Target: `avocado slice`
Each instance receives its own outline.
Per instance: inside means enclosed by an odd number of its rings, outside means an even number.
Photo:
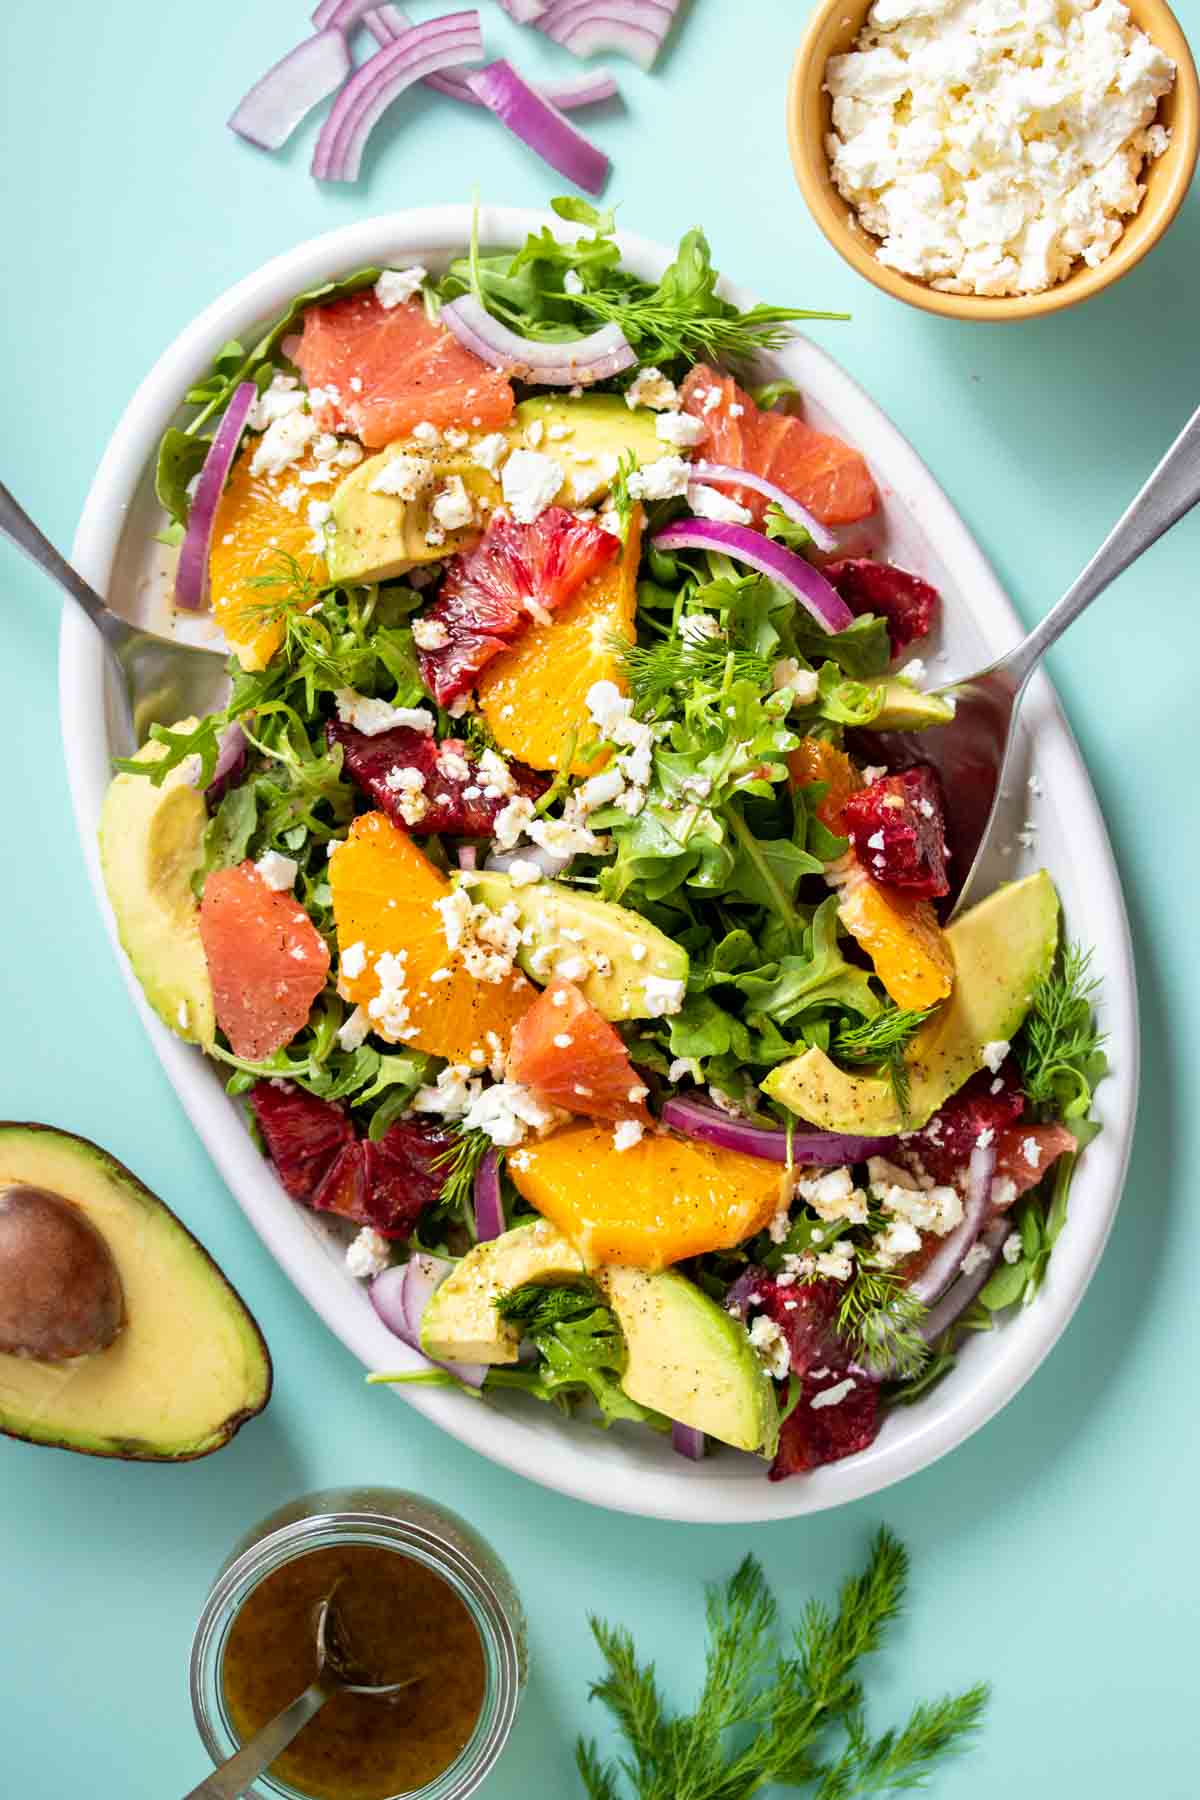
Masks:
[[[886,1077],[843,1071],[819,1048],[777,1066],[761,1084],[766,1093],[820,1130],[857,1135],[887,1135],[918,1128],[982,1066],[982,1050],[990,1043],[1012,1039],[1027,1015],[1035,986],[1051,969],[1058,943],[1059,901],[1049,874],[1043,870],[1016,883],[1002,887],[950,925],[946,933],[956,968],[951,997],[916,1035],[906,1057],[910,1080],[908,1115],[900,1114],[892,1084]]]
[[[882,681],[883,701],[881,712],[871,721],[871,730],[913,731],[948,723],[954,718],[954,708],[952,704],[934,694],[924,693],[903,677],[893,676]]]
[[[628,909],[547,880],[519,887],[500,871],[485,871],[472,875],[469,886],[471,898],[497,912],[509,904],[515,905],[522,927],[528,929],[530,943],[523,942],[517,957],[524,971],[544,986],[564,963],[583,957],[602,958],[600,970],[593,966],[575,981],[586,999],[604,1018],[614,1021],[658,1016],[666,1009],[646,996],[646,978],[686,983],[689,967],[688,954],[657,928]]]
[[[19,1317],[24,1354],[0,1354],[0,1433],[28,1441],[96,1455],[136,1460],[186,1461],[219,1449],[268,1403],[272,1382],[271,1359],[257,1324],[217,1266],[174,1214],[114,1157],[87,1140],[44,1125],[0,1122],[0,1190],[34,1190],[55,1197],[95,1228],[111,1256],[119,1278],[123,1313],[120,1328],[104,1349],[68,1360],[42,1360],[29,1352],[63,1342],[43,1280],[35,1300],[29,1300],[27,1255],[37,1256],[37,1245],[0,1241],[0,1290],[8,1295],[4,1310],[10,1318]],[[61,1297],[64,1308],[73,1304],[69,1274]]]
[[[498,480],[471,458],[468,450],[441,445],[432,448],[403,439],[364,461],[338,485],[331,502],[330,531],[326,559],[331,581],[354,583],[378,582],[397,578],[415,567],[439,561],[470,544],[480,533],[480,500],[493,507],[501,497]],[[477,516],[470,523],[428,536],[433,525],[431,505],[438,492],[450,477],[459,477],[470,496]],[[410,498],[374,490],[373,483],[398,456],[409,457],[431,472]]]
[[[582,1259],[566,1238],[548,1221],[536,1220],[508,1231],[497,1238],[474,1246],[439,1286],[426,1304],[419,1335],[422,1351],[434,1361],[486,1364],[516,1363],[522,1330],[500,1318],[495,1302],[509,1291],[532,1282],[553,1283],[580,1279],[585,1271]]]
[[[675,453],[674,447],[657,436],[655,414],[647,408],[631,409],[621,395],[586,395],[538,396],[520,403],[504,433],[514,447],[531,445],[531,427],[538,451],[562,463],[566,478],[558,499],[564,504],[577,507],[595,503],[610,490],[618,461],[630,451],[640,466]]]
[[[203,835],[208,822],[204,796],[189,784],[183,763],[157,787],[146,777],[120,772],[110,784],[102,806],[99,829],[100,866],[122,946],[153,1010],[178,1037],[207,1046],[214,1042],[214,1014],[211,984],[199,929],[199,907],[190,883],[203,858]],[[164,755],[166,747],[152,740],[136,753],[136,761],[153,761]],[[172,727],[177,733],[192,730],[198,723],[193,717]]]
[[[771,1458],[778,1444],[779,1419],[773,1384],[758,1359],[744,1327],[687,1279],[673,1271],[653,1273],[612,1265],[600,1269],[595,1276],[622,1328],[629,1359],[620,1385],[632,1400],[737,1448]]]

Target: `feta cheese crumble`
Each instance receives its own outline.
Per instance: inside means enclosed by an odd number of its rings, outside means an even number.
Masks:
[[[773,1379],[786,1380],[790,1369],[790,1355],[787,1339],[779,1325],[765,1314],[760,1314],[749,1327],[749,1339],[762,1366]]]
[[[299,866],[297,861],[270,849],[254,865],[257,872],[267,887],[274,891],[280,892],[291,891],[294,885]]]
[[[418,264],[400,271],[386,269],[374,284],[374,292],[380,304],[386,311],[411,299],[420,289],[427,275],[426,269]]]
[[[508,457],[500,474],[504,499],[513,516],[520,523],[532,525],[553,502],[563,485],[565,474],[562,464],[553,458],[533,450],[516,449]]]
[[[614,1127],[613,1138],[614,1149],[618,1152],[625,1152],[640,1143],[644,1134],[644,1126],[638,1119],[619,1121]]]
[[[345,1260],[348,1272],[357,1279],[369,1279],[381,1273],[390,1265],[390,1246],[387,1239],[370,1227],[363,1227],[347,1248]]]
[[[402,727],[430,735],[434,728],[433,715],[423,708],[395,707],[380,699],[363,696],[351,688],[336,689],[334,696],[340,721],[351,726],[367,736],[375,736],[389,730]]]
[[[1118,0],[876,0],[850,53],[829,58],[824,77],[834,105],[827,147],[833,181],[866,230],[881,240],[878,261],[950,293],[1005,295],[1043,291],[1065,278],[1078,259],[1095,268],[1108,256],[1146,191],[1140,181],[1145,161],[1167,148],[1167,131],[1153,123],[1159,101],[1173,85],[1176,65],[1137,28]]]
[[[679,409],[680,396],[676,385],[655,366],[647,366],[639,369],[625,396],[627,405],[632,409],[642,406],[657,411],[663,411]]]
[[[694,448],[708,436],[708,428],[702,420],[684,412],[668,410],[659,413],[655,422],[656,435],[660,440],[677,448]]]
[[[415,500],[432,479],[434,472],[433,464],[425,458],[402,452],[389,459],[370,480],[370,491],[396,497],[406,502]]]
[[[690,485],[688,496],[693,515],[716,522],[745,525],[752,523],[753,516],[750,511],[728,495],[702,481]]]
[[[463,1131],[482,1130],[498,1146],[511,1148],[522,1143],[531,1131],[537,1136],[544,1136],[569,1116],[565,1112],[539,1100],[531,1090],[518,1083],[503,1081],[482,1090],[463,1116]]]
[[[1001,1067],[1010,1050],[1010,1044],[1008,1040],[994,1040],[984,1044],[980,1054],[981,1065],[989,1069],[994,1075],[998,1075]]]
[[[251,474],[271,476],[280,474],[298,460],[317,434],[317,424],[310,414],[294,409],[274,418],[257,445],[251,459]]]
[[[632,498],[645,501],[657,501],[686,496],[690,478],[690,465],[683,457],[663,456],[645,466],[632,470],[627,481],[627,491]]]

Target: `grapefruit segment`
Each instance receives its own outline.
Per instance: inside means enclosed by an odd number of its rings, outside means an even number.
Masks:
[[[509,1049],[507,1072],[509,1078],[532,1089],[539,1098],[568,1112],[613,1121],[636,1119],[649,1124],[649,1115],[644,1104],[647,1091],[633,1067],[622,1038],[572,983],[555,977],[516,1026]]]
[[[323,988],[331,961],[328,948],[306,913],[291,895],[269,888],[251,861],[235,867],[216,870],[208,876],[200,906],[199,927],[212,985],[216,1018],[237,1057],[258,1062],[291,1042],[307,1020],[314,1000]]]
[[[550,507],[533,524],[520,524],[504,511],[496,514],[476,548],[451,560],[437,601],[425,617],[445,629],[446,642],[440,649],[420,651],[421,679],[444,707],[472,688],[480,671],[521,636],[535,618],[545,625],[551,614],[571,600],[591,577],[618,555],[620,539],[560,507]]]
[[[444,326],[429,319],[419,298],[385,309],[371,289],[307,310],[295,359],[310,390],[318,388],[325,399],[313,409],[322,430],[351,429],[369,449],[380,449],[423,423],[491,432],[507,424],[515,402],[509,379],[460,345]]]
[[[309,518],[309,506],[326,507],[345,471],[317,461],[309,451],[279,474],[252,474],[252,461],[260,439],[249,439],[235,462],[217,508],[209,566],[213,614],[244,669],[255,671],[266,667],[286,634],[282,603],[296,604],[292,565],[313,591],[301,603],[306,607],[316,601],[318,588],[329,580],[321,544],[321,532]],[[308,483],[299,477],[319,472],[328,477]]]
[[[500,1061],[513,1028],[536,997],[525,976],[513,972],[497,982],[474,977],[465,966],[464,948],[450,950],[445,920],[436,903],[451,896],[451,883],[400,829],[380,811],[356,817],[347,838],[330,859],[329,875],[341,968],[338,991],[371,1014],[371,1031],[390,1042],[397,1042],[477,1068]]]
[[[614,1263],[655,1271],[704,1252],[735,1246],[763,1228],[781,1206],[780,1170],[758,1159],[664,1134],[648,1135],[630,1149],[616,1151],[611,1126],[579,1122],[509,1155],[506,1167],[521,1194],[572,1241],[590,1267]]]
[[[1015,1126],[1003,1132],[997,1137],[995,1175],[1012,1181],[1018,1196],[1037,1184],[1050,1166],[1062,1155],[1077,1150],[1077,1138],[1060,1123]]]
[[[581,776],[598,771],[601,762],[585,760],[581,753],[589,733],[586,695],[595,682],[612,681],[623,695],[628,689],[621,670],[619,643],[634,643],[637,585],[643,514],[635,508],[621,559],[608,562],[547,623],[529,624],[514,647],[500,652],[483,672],[478,687],[479,706],[499,746],[535,769],[555,770],[571,731],[580,733],[570,773]]]
[[[708,426],[704,450],[706,459],[744,469],[776,484],[825,525],[847,524],[862,519],[874,511],[879,496],[862,454],[832,435],[820,432],[793,415],[763,411],[733,380],[700,363],[689,374],[682,387],[683,408]],[[760,524],[768,503],[764,497],[747,490],[730,490]]]

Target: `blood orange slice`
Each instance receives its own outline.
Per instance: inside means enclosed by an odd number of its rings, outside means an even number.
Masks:
[[[701,363],[690,372],[682,389],[684,409],[703,420],[709,430],[703,453],[708,460],[747,470],[777,485],[826,525],[846,524],[861,519],[873,511],[879,497],[863,456],[834,436],[818,431],[796,416],[764,411],[734,382]],[[760,522],[768,501],[748,490],[737,490],[737,497]]]
[[[237,1057],[258,1062],[288,1044],[307,1021],[312,1004],[324,985],[331,960],[328,948],[308,916],[291,895],[269,889],[251,861],[237,867],[217,870],[208,876],[200,906],[199,927],[211,979],[217,1020]]]
[[[648,1122],[645,1100],[647,1090],[635,1072],[622,1038],[570,981],[554,978],[513,1031],[506,1070],[510,1078],[531,1088],[541,1098],[569,1112],[612,1121],[635,1119]]]
[[[381,448],[423,423],[491,432],[507,423],[514,406],[510,380],[462,347],[444,326],[429,320],[419,299],[385,309],[371,289],[306,311],[296,360],[310,389],[319,388],[328,399],[313,411],[323,430],[350,428],[369,449]]]

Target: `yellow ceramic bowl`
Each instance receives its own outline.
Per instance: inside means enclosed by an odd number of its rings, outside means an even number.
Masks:
[[[990,297],[944,293],[881,264],[873,251],[878,241],[860,225],[832,182],[824,143],[831,128],[831,101],[823,86],[827,59],[850,49],[865,21],[871,0],[822,0],[812,17],[796,55],[788,94],[788,134],[794,169],[805,200],[821,230],[848,263],[882,290],[918,308],[956,318],[996,322],[1027,318],[1074,305],[1119,280],[1152,248],[1170,225],[1183,200],[1194,172],[1200,135],[1200,81],[1182,29],[1164,0],[1126,0],[1135,23],[1177,64],[1176,83],[1160,105],[1158,118],[1171,132],[1170,148],[1144,171],[1145,197],[1107,259],[1094,269],[1080,264],[1065,280],[1041,293],[1007,297]]]

